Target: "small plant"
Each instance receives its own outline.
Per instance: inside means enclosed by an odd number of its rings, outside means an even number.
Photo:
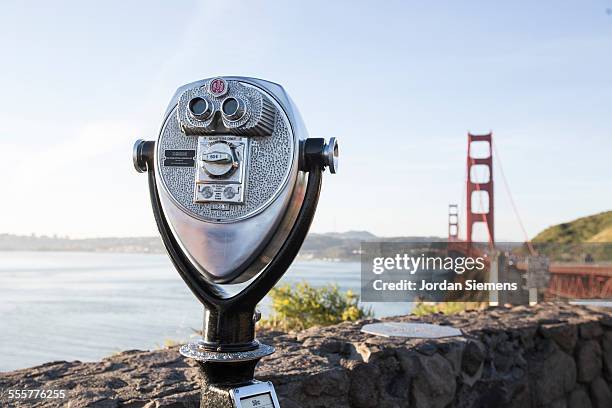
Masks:
[[[431,314],[440,313],[447,315],[456,314],[466,310],[479,310],[484,309],[488,306],[488,302],[444,302],[440,303],[430,302],[422,302],[417,302],[417,303],[411,313],[418,316],[423,316]]]
[[[171,348],[180,345],[181,343],[175,340],[171,339],[164,339],[164,344],[163,342],[164,348]]]
[[[299,283],[293,288],[289,285],[273,288],[269,294],[272,301],[272,312],[269,318],[261,321],[262,325],[268,329],[291,330],[302,330],[314,326],[323,326],[336,324],[345,321],[354,321],[373,316],[371,309],[359,306],[359,297],[350,290],[343,293],[339,291],[337,285],[329,285],[319,288],[314,288],[305,282]]]

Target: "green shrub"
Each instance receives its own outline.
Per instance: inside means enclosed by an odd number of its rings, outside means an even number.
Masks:
[[[302,330],[314,326],[332,325],[345,321],[353,321],[374,316],[370,308],[366,309],[358,305],[359,297],[350,290],[344,293],[340,292],[336,284],[318,288],[314,288],[305,282],[297,284],[294,288],[288,285],[273,288],[269,294],[272,301],[272,312],[269,318],[262,320],[262,324],[265,328],[284,330]]]
[[[447,315],[456,314],[466,310],[479,310],[484,309],[488,306],[488,302],[443,302],[439,303],[431,302],[423,302],[421,301],[416,303],[411,313],[418,316],[423,316],[431,314],[441,313]]]

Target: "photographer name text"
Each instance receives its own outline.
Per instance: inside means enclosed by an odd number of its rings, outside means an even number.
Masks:
[[[408,280],[403,280],[392,282],[386,282],[379,279],[372,282],[373,290],[380,291],[468,291],[483,291],[487,290],[508,291],[514,291],[518,290],[518,284],[513,282],[479,282],[475,280],[468,280],[464,282],[454,282],[445,280],[438,282],[430,282],[422,279],[420,282]]]

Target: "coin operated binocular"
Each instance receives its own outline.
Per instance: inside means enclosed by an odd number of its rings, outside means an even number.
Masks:
[[[202,339],[181,347],[180,354],[198,360],[203,376],[202,407],[256,407],[277,408],[279,404],[272,384],[253,380],[254,370],[259,359],[274,352],[273,348],[255,340],[256,306],[290,266],[306,236],[317,206],[323,169],[327,168],[334,174],[338,166],[338,146],[335,139],[309,138],[296,107],[280,85],[266,81],[243,77],[219,77],[195,82],[179,88],[167,108],[157,141],[136,141],[132,160],[138,172],[148,172],[150,197],[156,222],[164,244],[175,267],[192,292],[205,307]]]

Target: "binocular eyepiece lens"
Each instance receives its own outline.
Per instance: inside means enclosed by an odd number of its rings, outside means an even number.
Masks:
[[[189,103],[189,109],[191,114],[195,117],[199,119],[208,119],[212,111],[211,107],[206,99],[199,97],[194,97]]]
[[[244,115],[245,111],[244,104],[241,100],[233,97],[227,97],[223,102],[221,108],[224,116],[228,119],[233,121],[241,119]]]

